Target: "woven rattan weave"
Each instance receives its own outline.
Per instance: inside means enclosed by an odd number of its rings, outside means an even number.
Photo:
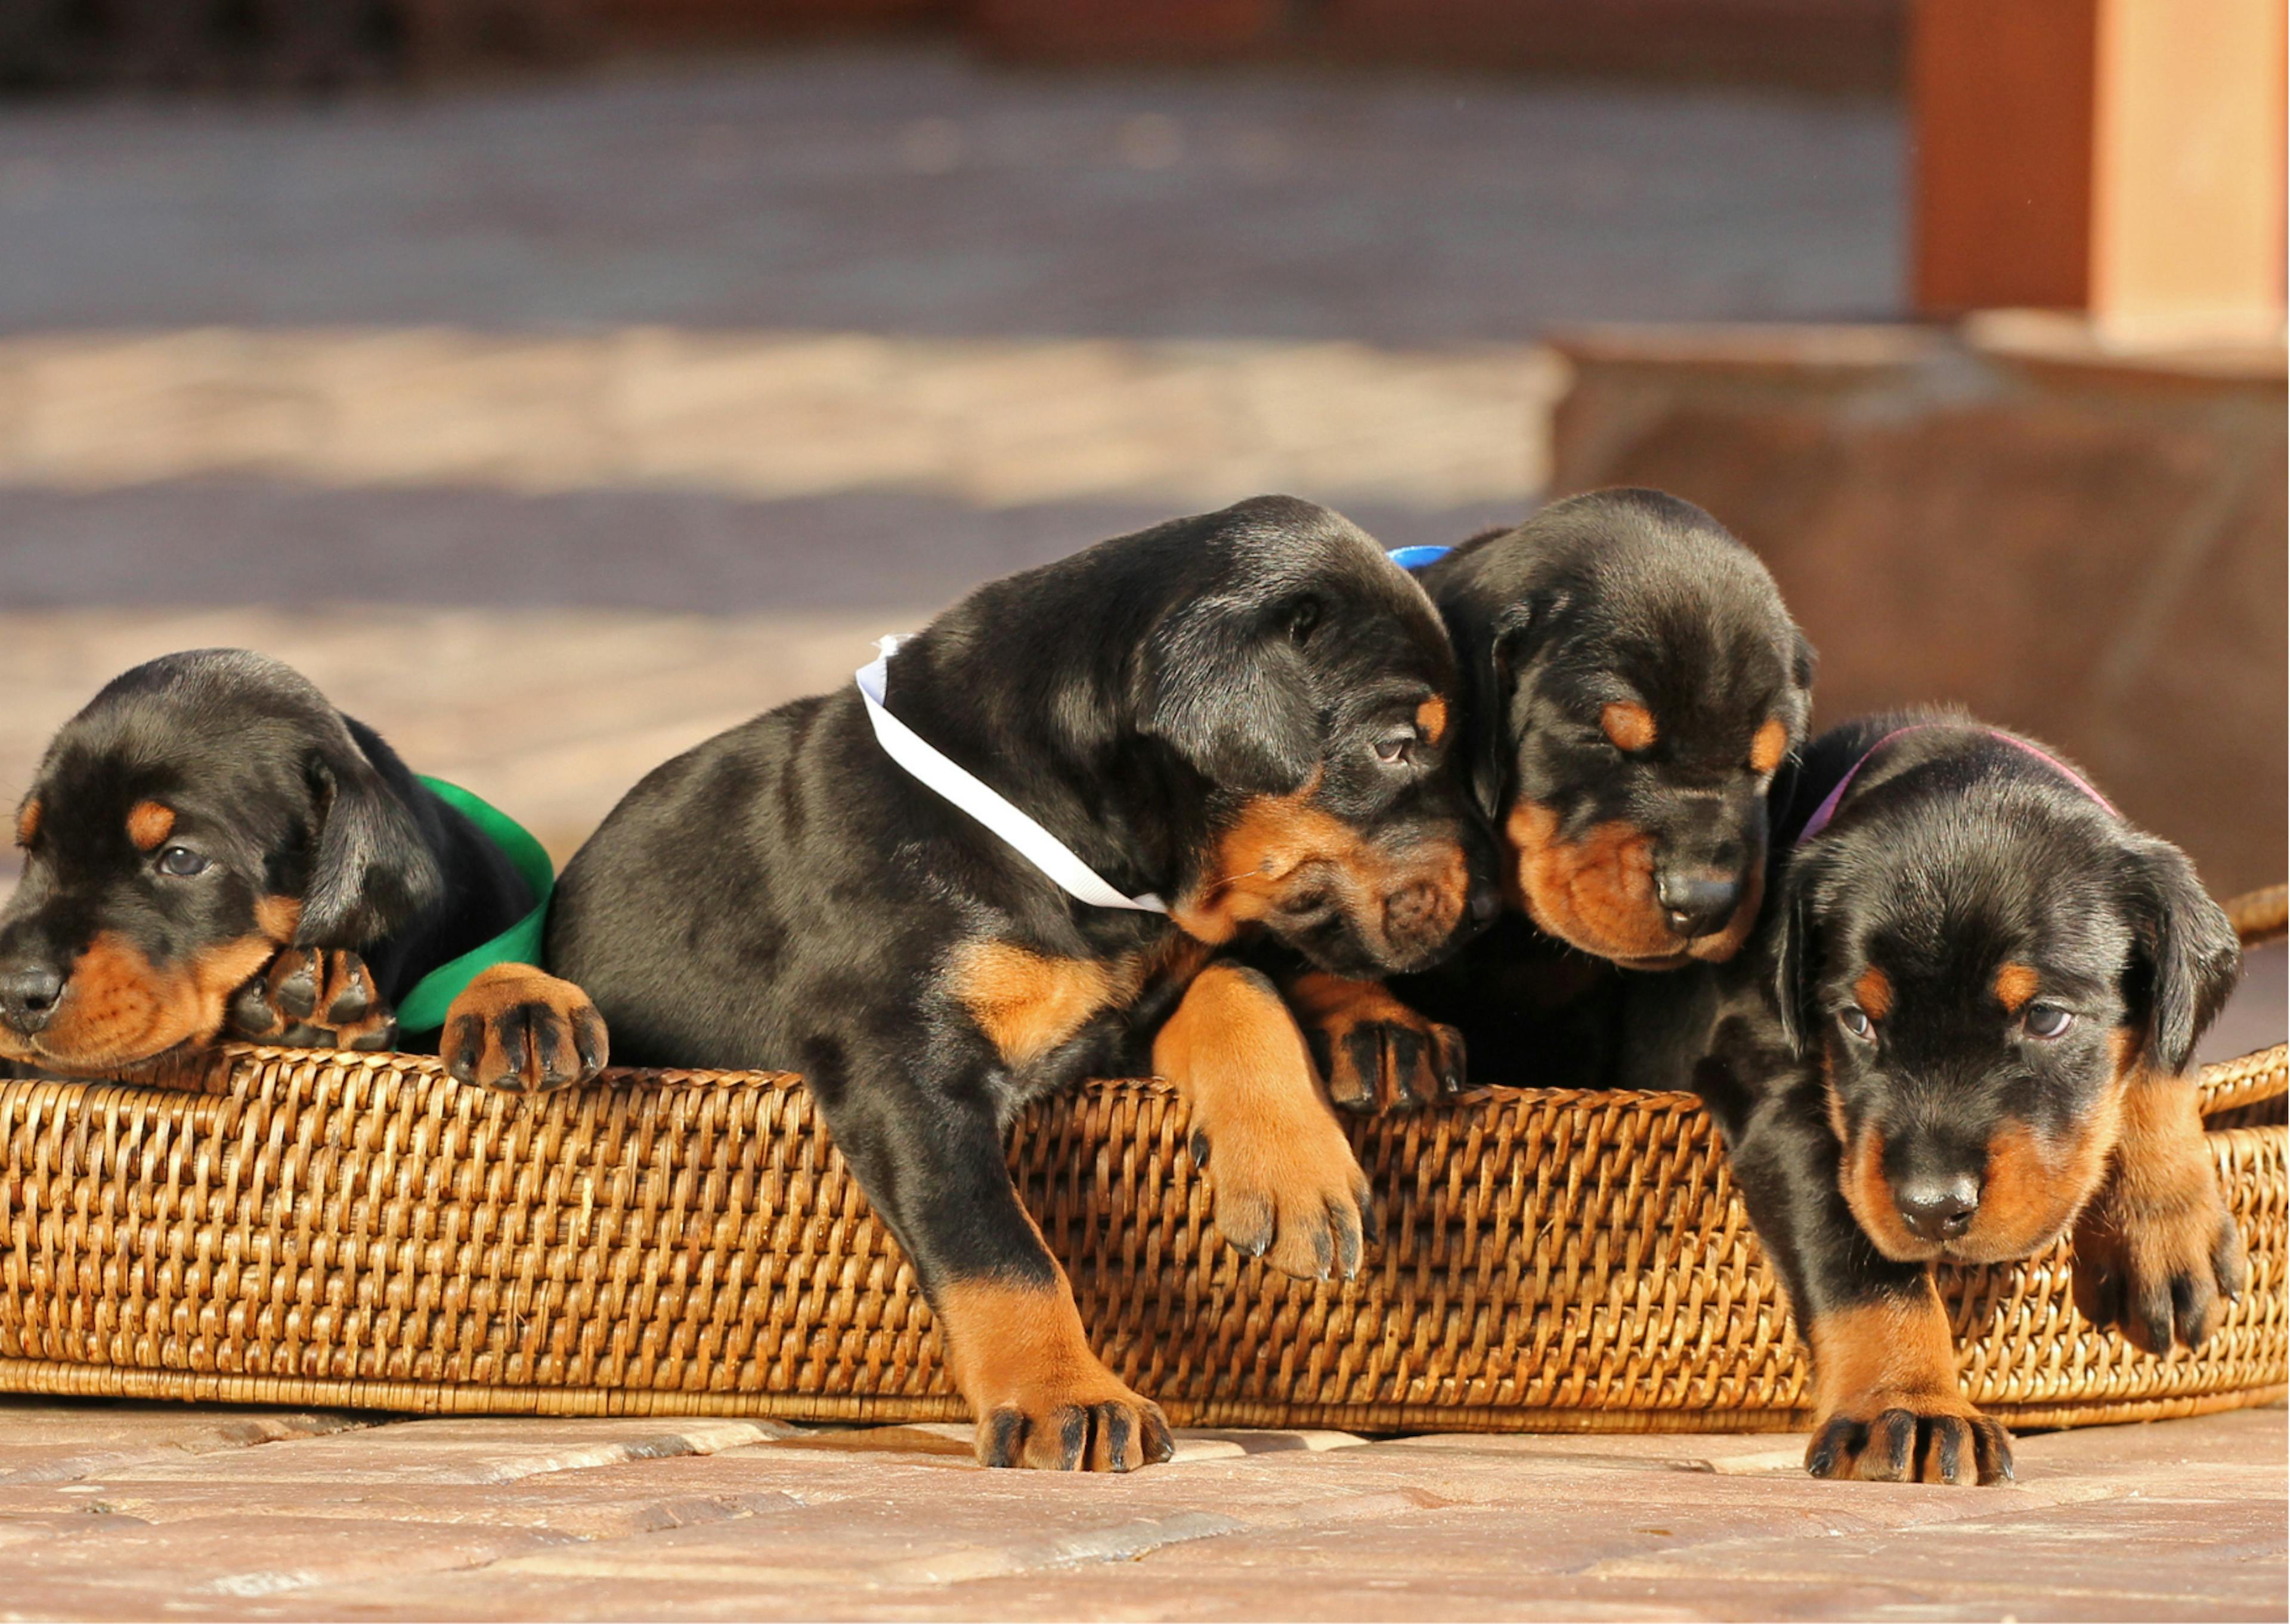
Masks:
[[[169,1086],[47,1082],[0,1083],[0,1390],[493,1413],[700,1412],[855,1420],[959,1418],[912,1274],[826,1140],[796,1078],[778,1074],[614,1073],[593,1087],[529,1101],[458,1087],[424,1058],[235,1048]],[[1806,1420],[1807,1367],[1701,1108],[1689,1095],[1490,1090],[1449,1110],[1359,1124],[1354,1136],[1385,1213],[1386,1239],[1358,1281],[1310,1285],[1272,1274],[1218,1241],[1174,1094],[1156,1084],[1109,1083],[1048,1105],[1021,1123],[1011,1156],[1026,1202],[1072,1275],[1086,1325],[1113,1367],[1183,1424],[1462,1429],[1792,1428]],[[2286,1381],[2286,1054],[2280,1046],[2205,1072],[2212,1148],[2253,1254],[2252,1286],[2201,1353],[2155,1359],[2085,1324],[2071,1307],[2064,1249],[2019,1265],[1955,1271],[1946,1282],[1974,1399],[2022,1426],[2185,1414],[2278,1397]],[[2237,911],[2248,935],[2280,930],[2280,892]]]

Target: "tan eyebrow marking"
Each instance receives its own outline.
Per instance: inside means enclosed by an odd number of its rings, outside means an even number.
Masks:
[[[1440,740],[1447,725],[1448,709],[1444,698],[1435,695],[1423,701],[1416,712],[1416,723],[1428,741],[1436,744]]]
[[[133,844],[140,849],[148,852],[155,849],[171,835],[175,822],[175,814],[172,810],[156,802],[142,800],[131,809],[126,820],[127,830]]]
[[[1893,988],[1888,978],[1881,969],[1870,965],[1854,984],[1853,989],[1861,1007],[1873,1020],[1882,1020],[1888,1014],[1893,1004]]]
[[[1771,773],[1777,769],[1786,753],[1788,740],[1787,729],[1780,718],[1770,718],[1758,728],[1753,738],[1748,761],[1753,770],[1762,774]]]
[[[1613,702],[1605,705],[1600,715],[1600,725],[1608,739],[1618,748],[1626,751],[1642,750],[1653,745],[1658,737],[1654,718],[1645,706],[1630,702]]]
[[[41,803],[35,797],[27,801],[20,811],[15,828],[16,841],[19,845],[28,847],[36,835],[42,811]]]
[[[2031,966],[2008,961],[1998,971],[1994,983],[1997,995],[2007,1012],[2017,1013],[2034,996],[2039,985],[2038,974]]]

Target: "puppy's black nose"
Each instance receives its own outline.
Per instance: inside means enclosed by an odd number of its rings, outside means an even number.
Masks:
[[[1493,923],[1501,911],[1503,900],[1501,891],[1492,880],[1475,877],[1470,884],[1468,898],[1468,908],[1470,924],[1477,928],[1482,928]]]
[[[1979,1206],[1980,1192],[1973,1180],[1966,1175],[1949,1180],[1910,1182],[1895,1189],[1896,1204],[1902,1219],[1912,1233],[1927,1241],[1938,1243],[1958,1237],[1968,1228]]]
[[[1657,876],[1656,892],[1669,928],[1680,937],[1700,937],[1720,930],[1730,919],[1742,895],[1742,884],[1735,877],[1701,871],[1664,869]]]
[[[62,995],[64,978],[52,967],[13,965],[0,968],[0,1018],[19,1033],[28,1036],[44,1028]]]

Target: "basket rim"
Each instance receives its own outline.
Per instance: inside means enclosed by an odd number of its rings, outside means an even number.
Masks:
[[[244,1065],[319,1063],[342,1068],[423,1074],[453,1085],[437,1057],[398,1051],[331,1051],[227,1042],[180,1059],[157,1061],[140,1073],[78,1077],[45,1074],[14,1080],[16,1084],[129,1088],[140,1098],[156,1092],[213,1095]],[[1703,1109],[1699,1095],[1678,1090],[1547,1088],[1506,1084],[1482,1084],[1468,1088],[1453,1104],[1457,1107],[1501,1102],[1562,1108],[1599,1108],[1665,1114]],[[2290,1044],[2278,1044],[2224,1060],[2206,1063],[2197,1073],[2203,1116],[2290,1095]],[[587,1085],[665,1089],[758,1089],[783,1092],[804,1086],[802,1075],[787,1070],[610,1067]],[[2278,884],[2240,894],[2223,904],[2245,947],[2258,946],[2283,935],[2290,920],[2290,884]],[[1173,1085],[1157,1077],[1093,1079],[1082,1086],[1092,1092],[1173,1093]]]

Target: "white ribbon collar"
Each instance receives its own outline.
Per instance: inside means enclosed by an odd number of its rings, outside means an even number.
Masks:
[[[891,759],[914,778],[976,820],[1070,895],[1092,906],[1164,914],[1169,910],[1161,899],[1150,893],[1132,897],[1113,887],[1031,817],[933,747],[888,711],[885,703],[887,661],[905,638],[893,635],[877,640],[878,657],[855,672],[855,680],[878,743]]]

